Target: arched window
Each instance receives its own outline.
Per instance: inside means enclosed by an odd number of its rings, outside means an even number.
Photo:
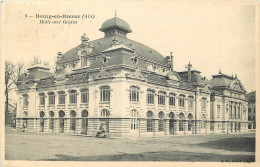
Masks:
[[[131,86],[130,89],[130,101],[137,102],[139,102],[139,88],[135,86]]]
[[[184,129],[184,115],[185,114],[181,113],[179,115],[179,131],[183,131]]]
[[[45,94],[44,93],[40,93],[39,96],[39,104],[40,106],[44,106],[45,104]]]
[[[171,106],[175,106],[175,94],[174,93],[170,93],[169,96],[169,105]]]
[[[206,109],[207,98],[203,97],[201,100],[201,108],[204,112]]]
[[[152,132],[153,130],[153,112],[152,111],[148,111],[147,114],[147,132]]]
[[[73,110],[71,110],[70,113],[70,121],[71,119],[70,124],[70,130],[76,130],[76,121],[75,116],[76,118],[76,112]]]
[[[81,92],[81,103],[88,103],[89,101],[89,90],[87,89],[82,89]]]
[[[64,91],[60,91],[59,93],[58,91],[59,103],[60,104],[65,104],[65,92]]]
[[[158,104],[161,105],[165,105],[165,97],[166,93],[161,91],[158,93]]]
[[[70,104],[76,104],[77,102],[77,91],[75,90],[71,90],[69,93]]]
[[[40,117],[42,118],[46,115],[45,114],[42,110],[40,113]]]
[[[179,95],[179,105],[180,107],[184,107],[185,105],[185,95],[181,95],[183,94]]]
[[[164,112],[160,111],[158,115],[159,119],[159,131],[164,131],[164,119],[165,115]]]
[[[131,113],[131,129],[138,129],[138,111],[136,110],[132,110]]]
[[[49,129],[52,129],[53,131],[54,127],[54,113],[55,112],[51,111],[49,113],[49,123],[50,121],[49,125]]]
[[[154,104],[154,92],[156,91],[149,89],[147,91],[147,103],[150,104]]]
[[[24,111],[23,113],[23,117],[28,117],[28,112]]]
[[[87,110],[83,110],[81,114],[81,117],[88,117],[88,111]]]
[[[193,116],[194,115],[190,114],[188,116],[188,131],[191,131],[192,129],[192,122]]]
[[[27,108],[29,103],[28,98],[29,98],[28,94],[23,94],[23,107]]]
[[[110,87],[108,86],[102,86],[100,89],[100,101],[103,102],[109,102],[110,100]]]
[[[64,111],[60,110],[62,111],[59,111],[59,117],[61,118],[65,116],[65,115]]]
[[[65,119],[64,118],[65,114],[64,111],[60,110],[62,111],[59,111],[59,131],[60,133],[64,133],[64,126],[65,124],[64,123]]]
[[[174,119],[174,115],[175,116],[173,112],[170,112],[169,117],[170,119]]]
[[[101,112],[101,117],[109,117],[110,114],[108,110],[107,109],[103,109]]]
[[[54,92],[50,92],[48,93],[49,97],[49,105],[55,105],[55,93]]]
[[[193,96],[189,96],[188,99],[188,106],[189,108],[193,108],[194,97]]]

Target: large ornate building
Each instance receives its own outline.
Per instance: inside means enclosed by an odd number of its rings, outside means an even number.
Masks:
[[[92,41],[84,34],[81,38],[81,43],[64,54],[58,52],[57,63],[57,72],[51,73],[48,68],[37,65],[29,68],[27,73],[20,76],[17,85],[17,91],[19,98],[16,123],[18,128],[25,127],[27,131],[54,133],[82,134],[95,136],[101,125],[105,125],[108,132],[108,137],[147,136],[172,135],[179,134],[223,133],[242,132],[248,129],[248,119],[247,103],[245,96],[246,91],[237,77],[225,75],[220,72],[210,80],[200,75],[201,72],[193,69],[191,63],[187,64],[187,71],[179,72],[173,70],[173,55],[165,57],[153,49],[127,38],[128,33],[132,32],[127,22],[117,17],[115,17],[104,22],[99,30],[105,33],[103,38]]]

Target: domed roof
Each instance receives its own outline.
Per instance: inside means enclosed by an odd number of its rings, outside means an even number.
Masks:
[[[115,35],[116,36],[112,36],[99,39],[92,41],[89,42],[90,44],[94,46],[93,51],[93,53],[97,53],[97,54],[110,48],[112,43],[113,38],[115,38],[116,37],[119,42],[127,47],[136,49],[135,50],[137,55],[139,55],[149,60],[155,61],[161,64],[169,66],[166,60],[163,55],[160,54],[160,53],[153,49],[149,47],[135,41],[119,36]],[[77,46],[66,52],[58,62],[58,63],[62,63],[79,59],[79,57],[77,54],[79,46]]]
[[[102,25],[100,29],[100,31],[104,32],[108,29],[115,28],[115,27],[125,30],[127,32],[132,32],[132,30],[130,28],[129,24],[125,21],[117,17],[116,17],[109,19],[105,21]]]

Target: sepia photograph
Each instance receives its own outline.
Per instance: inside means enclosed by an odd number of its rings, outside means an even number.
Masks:
[[[70,166],[69,162],[82,161],[86,164],[98,161],[102,167],[108,162],[126,162],[126,166],[134,166],[128,162],[150,162],[153,167],[153,161],[165,162],[165,166],[172,166],[179,161],[182,165],[193,166],[191,162],[209,162],[198,166],[208,166],[217,162],[224,166],[234,164],[256,166],[256,78],[257,40],[259,36],[259,5],[256,1],[240,2],[200,2],[160,1],[156,2],[114,1],[109,2],[75,1],[1,1],[1,88],[2,97],[1,130],[1,160],[4,166],[20,166],[18,162],[34,163],[62,162],[64,166]]]

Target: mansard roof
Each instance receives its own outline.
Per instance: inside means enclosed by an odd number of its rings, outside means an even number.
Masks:
[[[214,89],[215,88],[226,88],[231,89],[242,92],[246,92],[246,91],[243,86],[239,79],[236,77],[231,76],[224,74],[220,73],[216,75],[211,76],[213,77],[210,81],[210,85],[212,85]]]
[[[118,35],[113,35],[115,36],[110,36],[92,41],[88,42],[95,47],[93,49],[92,55],[99,54],[104,51],[109,50],[113,45],[113,41],[112,41],[115,37],[117,40],[119,45],[123,45],[128,48],[133,49],[135,50],[137,55],[142,57],[145,59],[167,66],[169,66],[169,65],[163,55],[151,48],[142,44],[124,37],[122,37]],[[79,60],[79,56],[77,53],[80,46],[81,45],[79,45],[66,52],[57,63],[60,64],[72,61]]]

